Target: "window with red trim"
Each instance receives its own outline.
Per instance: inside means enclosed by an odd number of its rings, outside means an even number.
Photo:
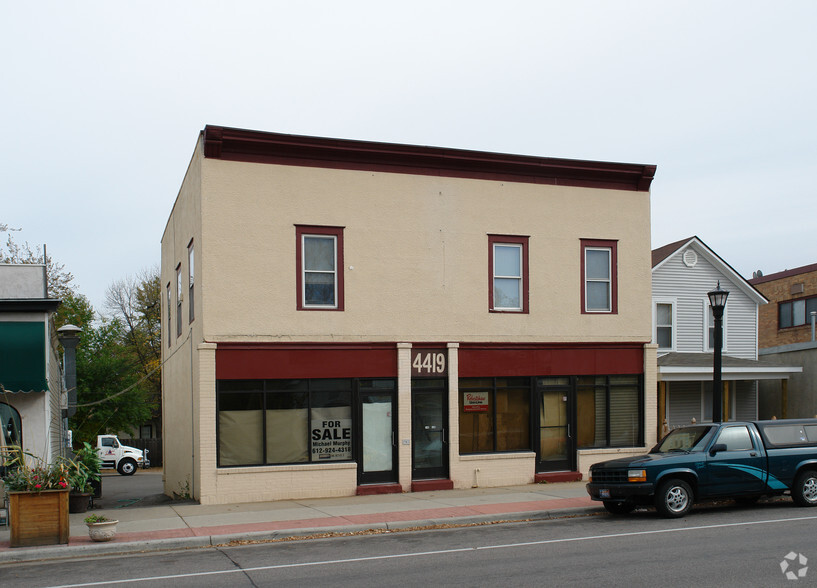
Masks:
[[[296,225],[297,273],[297,310],[344,310],[343,259],[343,227],[329,227]]]
[[[596,240],[582,239],[581,244],[581,273],[582,277],[581,296],[581,303],[582,313],[602,313],[617,314],[617,241],[609,240]]]
[[[506,312],[529,313],[529,306],[528,246],[529,236],[489,235],[489,311],[494,312]]]

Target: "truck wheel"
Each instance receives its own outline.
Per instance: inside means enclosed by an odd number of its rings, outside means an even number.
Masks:
[[[800,473],[797,477],[791,491],[793,501],[799,506],[817,506],[817,472],[813,470],[807,470]]]
[[[117,471],[122,475],[129,476],[134,474],[137,469],[137,465],[135,461],[131,459],[124,459],[118,464]]]
[[[604,501],[603,504],[604,508],[610,513],[616,515],[622,515],[627,514],[631,512],[635,509],[635,504],[626,502]]]
[[[693,504],[694,498],[691,488],[686,482],[678,479],[671,479],[662,483],[659,487],[655,497],[656,510],[663,516],[667,518],[679,518],[685,516],[691,509]]]

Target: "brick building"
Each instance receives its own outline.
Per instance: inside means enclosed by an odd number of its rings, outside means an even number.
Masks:
[[[817,344],[814,325],[817,318],[817,263],[768,275],[756,276],[749,282],[771,302],[759,310],[759,356],[789,364],[802,366],[804,372],[792,376],[787,386],[777,387],[768,382],[761,387],[760,417],[781,416],[785,418],[810,417],[817,415]]]

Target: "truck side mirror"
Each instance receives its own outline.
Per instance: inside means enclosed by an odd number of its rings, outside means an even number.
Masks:
[[[722,452],[727,450],[727,445],[722,443],[719,443],[712,446],[709,452],[710,456],[714,457],[717,453]]]

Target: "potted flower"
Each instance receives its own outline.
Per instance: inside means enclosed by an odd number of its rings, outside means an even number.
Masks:
[[[6,470],[2,479],[9,497],[9,512],[11,525],[10,546],[14,547],[68,543],[69,529],[68,504],[69,484],[68,464],[62,460],[49,464],[24,451],[19,446],[8,448],[5,463]]]
[[[89,531],[89,537],[94,541],[100,542],[109,541],[115,537],[116,533],[116,527],[118,520],[109,519],[103,515],[92,514],[84,519]]]

